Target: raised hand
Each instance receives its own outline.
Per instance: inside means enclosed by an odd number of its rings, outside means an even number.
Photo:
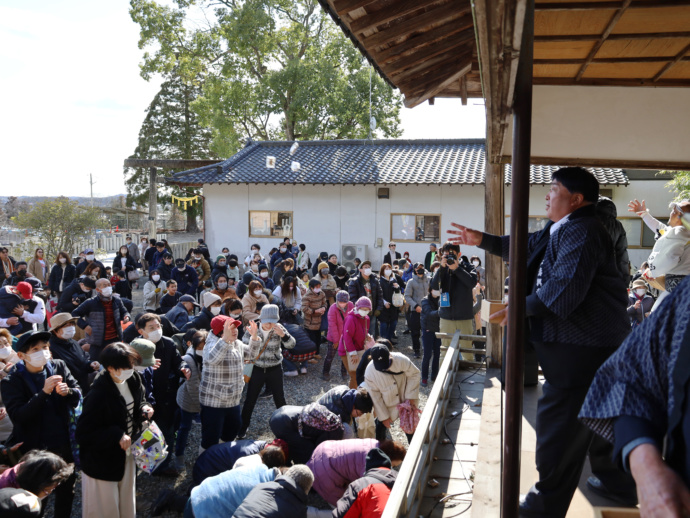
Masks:
[[[631,200],[628,205],[628,211],[636,213],[638,216],[642,216],[643,213],[647,211],[645,200],[639,201],[637,199]]]
[[[447,231],[447,233],[458,237],[449,237],[449,241],[455,244],[473,246],[480,246],[483,237],[482,232],[475,230],[453,222],[451,222],[451,226],[456,228]]]
[[[258,339],[258,326],[256,322],[257,321],[251,320],[253,321],[249,321],[249,329],[250,335],[254,340]]]

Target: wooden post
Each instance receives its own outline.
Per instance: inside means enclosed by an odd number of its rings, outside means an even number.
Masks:
[[[485,170],[485,231],[490,234],[497,235],[504,235],[504,164],[491,164],[487,159]],[[486,295],[489,300],[503,300],[504,292],[504,264],[501,257],[490,254],[485,254],[485,269],[487,278],[482,281],[486,283]],[[488,367],[501,367],[503,360],[503,330],[501,326],[496,324],[488,324],[487,329],[487,357]]]
[[[534,17],[535,0],[526,0],[525,17],[515,87],[513,111],[512,188],[510,246],[510,275],[509,288],[510,298],[508,319],[505,379],[505,430],[504,434],[501,509],[501,518],[517,518],[519,513],[521,448],[525,325],[525,299],[528,291],[525,281],[527,265],[528,216],[530,187],[529,182],[531,146]]]
[[[157,238],[157,171],[156,167],[150,167],[150,182],[149,205],[149,239],[153,239]]]

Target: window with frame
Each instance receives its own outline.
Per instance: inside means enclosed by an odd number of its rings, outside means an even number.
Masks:
[[[293,234],[293,212],[289,211],[249,211],[249,233],[250,237],[287,237],[292,238]]]
[[[544,229],[549,220],[547,216],[528,216],[528,232],[530,233],[537,232]],[[510,215],[505,215],[505,235],[509,235],[510,231]]]
[[[628,243],[628,248],[637,249],[635,248],[652,249],[655,243],[655,234],[644,222],[641,218],[633,216],[629,217],[621,217],[617,218],[623,225],[626,231],[626,235]],[[668,215],[661,217],[654,217],[664,224],[668,224]]]
[[[440,242],[441,216],[438,214],[391,214],[391,240],[403,242]]]

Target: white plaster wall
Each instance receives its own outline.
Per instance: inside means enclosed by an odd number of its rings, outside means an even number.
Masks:
[[[690,163],[690,148],[687,144],[687,122],[690,118],[690,88],[650,88],[571,86],[535,86],[533,92],[532,156],[592,159],[608,159]],[[512,120],[504,140],[502,154],[510,157],[512,146]]]

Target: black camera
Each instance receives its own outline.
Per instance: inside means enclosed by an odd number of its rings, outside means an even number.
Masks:
[[[451,252],[450,254],[449,252],[446,258],[446,262],[448,265],[452,265],[456,263],[457,258],[455,254]]]

